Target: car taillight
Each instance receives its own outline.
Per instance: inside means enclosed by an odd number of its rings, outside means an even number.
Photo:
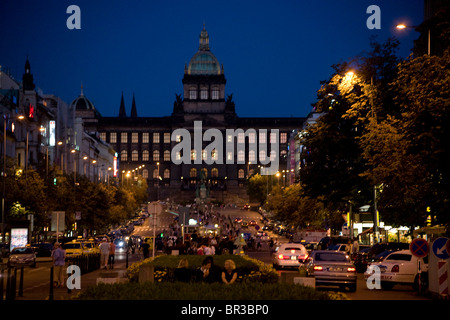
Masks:
[[[354,267],[348,267],[347,270],[347,272],[356,272],[356,268]]]
[[[391,272],[399,272],[399,265],[394,265],[391,270]]]
[[[323,269],[323,267],[318,265],[319,266],[314,266],[313,270],[314,268],[314,271],[322,271]]]

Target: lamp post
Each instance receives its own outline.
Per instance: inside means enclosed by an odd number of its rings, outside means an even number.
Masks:
[[[432,29],[428,28],[427,45],[427,51],[429,57],[431,54],[431,30]],[[398,28],[396,29],[403,30],[407,28],[415,29],[418,27],[416,26],[408,26],[404,24],[399,24],[395,27]]]

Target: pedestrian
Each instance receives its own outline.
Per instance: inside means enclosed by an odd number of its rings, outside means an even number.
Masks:
[[[223,283],[228,284],[226,285],[232,284],[236,281],[237,277],[237,275],[236,266],[234,261],[230,259],[228,259],[227,261],[226,259],[224,266],[225,270],[222,273],[222,277],[221,275],[222,281]]]
[[[114,264],[115,260],[115,251],[116,247],[114,243],[114,241],[111,241],[109,245],[109,254],[108,258],[109,268],[112,269],[113,269]]]
[[[65,250],[61,248],[61,247],[60,243],[56,242],[54,245],[54,249],[51,254],[53,262],[54,272],[55,281],[54,282],[55,287],[61,287],[63,286],[64,276],[64,270],[66,254]]]
[[[149,245],[148,240],[145,240],[145,241],[142,245],[141,247],[143,251],[144,259],[150,258],[149,257],[150,243]]]
[[[101,244],[100,242],[99,248],[101,255],[100,260],[100,264],[101,268],[103,266],[104,269],[107,269],[107,267],[109,256],[109,249],[110,251],[109,245],[106,238],[103,238]]]
[[[180,260],[178,266],[174,271],[175,280],[177,281],[184,282],[190,282],[191,280],[191,272],[189,268],[188,270],[188,260],[185,258],[184,258]]]

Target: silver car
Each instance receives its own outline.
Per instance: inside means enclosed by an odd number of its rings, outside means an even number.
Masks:
[[[356,269],[349,256],[344,252],[325,250],[320,250],[318,251],[312,251],[304,263],[304,267],[308,276],[314,277],[315,279],[316,286],[320,286],[324,285],[329,286],[339,286],[341,290],[345,290],[347,286],[351,292],[356,291],[356,284],[357,278]]]
[[[8,263],[7,263],[9,267],[19,267],[28,265],[28,266],[32,267],[36,267],[36,255],[33,249],[29,247],[17,247],[15,248],[14,248],[10,255],[8,259]]]

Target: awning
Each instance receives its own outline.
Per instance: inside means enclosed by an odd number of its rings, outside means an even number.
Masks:
[[[435,235],[437,235],[442,234],[446,232],[446,227],[442,226],[431,226],[429,227],[425,227],[414,230],[413,233],[414,237],[415,237],[420,234]]]

